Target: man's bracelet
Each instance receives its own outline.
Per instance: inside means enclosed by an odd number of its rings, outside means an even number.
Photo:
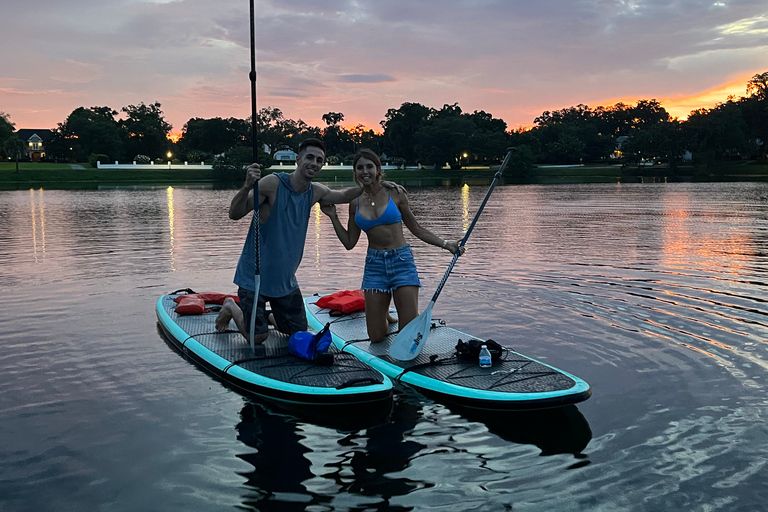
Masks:
[[[447,246],[448,241],[447,240],[443,240],[442,248],[444,248],[444,250]]]

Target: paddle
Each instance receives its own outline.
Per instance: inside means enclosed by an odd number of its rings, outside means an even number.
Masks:
[[[431,315],[432,309],[460,254],[460,250],[465,244],[488,200],[494,188],[498,182],[515,148],[509,148],[505,157],[499,169],[495,174],[488,191],[486,195],[462,240],[438,287],[425,311],[402,328],[391,344],[389,354],[392,358],[403,361],[411,360],[418,356],[426,343],[431,325]]]
[[[254,302],[251,313],[249,334],[251,349],[255,351],[255,322],[260,290],[260,255],[259,226],[260,222],[259,213],[259,186],[257,180],[253,186],[253,214],[250,227],[254,242]],[[257,112],[256,93],[256,64],[255,41],[255,15],[254,0],[250,0],[250,51],[251,69],[249,75],[251,87],[252,133],[252,156],[253,162],[257,162],[258,152],[256,121]]]

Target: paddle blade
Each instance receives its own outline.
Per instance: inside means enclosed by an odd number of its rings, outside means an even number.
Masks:
[[[434,303],[432,300],[426,310],[420,315],[402,328],[391,344],[389,351],[389,355],[393,358],[402,361],[408,361],[417,357],[426,343],[431,325],[431,313]]]

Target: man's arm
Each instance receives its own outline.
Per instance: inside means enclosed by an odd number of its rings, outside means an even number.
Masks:
[[[234,220],[238,220],[245,216],[248,212],[252,211],[254,202],[252,190],[254,185],[261,177],[261,168],[259,164],[251,164],[246,171],[246,177],[243,185],[238,191],[233,198],[230,205],[229,214],[230,219]]]
[[[277,189],[278,179],[273,173],[261,178],[261,169],[259,164],[253,164],[248,167],[245,181],[243,187],[241,187],[233,198],[230,205],[229,216],[231,220],[239,220],[254,209],[253,191],[254,182],[259,181],[259,195],[258,204],[262,206],[261,216],[266,215],[262,204],[266,201],[271,205]]]
[[[317,183],[312,183],[315,188],[315,196],[317,201],[324,205],[346,203],[350,202],[362,194],[363,190],[362,186],[351,187],[343,190],[332,190],[323,184]],[[382,182],[382,186],[390,189],[395,190],[399,193],[406,193],[405,188],[398,184],[386,180]]]
[[[348,203],[350,202],[362,194],[363,188],[360,186],[356,186],[341,190],[332,190],[323,184],[317,183],[313,183],[315,190],[315,201],[325,205],[334,204]]]
[[[233,220],[238,220],[245,216],[249,212],[253,210],[253,200],[252,187],[244,185],[236,194],[232,199],[229,210],[229,218]]]

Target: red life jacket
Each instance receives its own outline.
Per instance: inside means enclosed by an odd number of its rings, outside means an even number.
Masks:
[[[239,304],[239,298],[235,295],[230,295],[214,292],[205,292],[203,293],[180,295],[173,299],[177,304],[174,311],[180,315],[198,315],[206,312],[206,303],[211,304],[221,305],[227,297],[233,298],[235,302]]]
[[[363,311],[365,307],[364,293],[360,290],[345,290],[321,297],[316,303],[317,307],[326,308],[335,311],[339,311],[345,314],[358,311]]]

